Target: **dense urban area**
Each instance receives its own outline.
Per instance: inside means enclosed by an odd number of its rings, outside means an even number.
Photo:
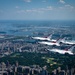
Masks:
[[[41,40],[36,40],[34,39],[30,36],[20,36],[6,35],[2,35],[1,33],[0,38],[0,75],[75,75],[75,55],[71,55],[67,54],[67,53],[63,55],[64,54],[60,54],[56,52],[57,53],[53,52],[51,52],[47,49],[59,48],[64,49],[66,47],[70,46],[72,45],[68,45],[61,43],[60,42],[61,46],[57,46],[53,45],[52,46],[48,45],[40,44],[37,42]],[[73,53],[75,53],[75,49],[74,48]],[[39,33],[40,35],[42,34],[40,33]],[[70,35],[65,35],[68,36]]]

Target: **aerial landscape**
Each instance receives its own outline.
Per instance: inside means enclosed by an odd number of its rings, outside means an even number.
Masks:
[[[0,0],[0,75],[75,75],[75,0]]]

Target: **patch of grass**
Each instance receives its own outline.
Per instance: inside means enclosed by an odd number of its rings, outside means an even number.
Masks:
[[[16,53],[10,56],[11,57],[19,57],[20,55],[20,53]]]

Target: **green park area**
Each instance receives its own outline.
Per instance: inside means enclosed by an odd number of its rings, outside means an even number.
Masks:
[[[22,53],[14,53],[8,56],[1,58],[0,57],[0,62],[5,62],[5,64],[8,60],[10,64],[15,64],[16,61],[20,62],[19,63],[19,65],[24,65],[28,66],[33,65],[38,65],[42,67],[45,66],[47,66],[47,70],[50,72],[55,69],[59,67],[59,66],[62,67],[63,70],[65,67],[65,65],[70,65],[68,66],[73,67],[75,64],[75,60],[74,62],[75,56],[67,55],[53,54],[49,54],[48,52],[48,54],[34,53],[20,52]]]

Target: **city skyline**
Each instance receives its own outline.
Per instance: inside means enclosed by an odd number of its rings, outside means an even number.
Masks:
[[[75,0],[0,0],[0,20],[75,20]]]

